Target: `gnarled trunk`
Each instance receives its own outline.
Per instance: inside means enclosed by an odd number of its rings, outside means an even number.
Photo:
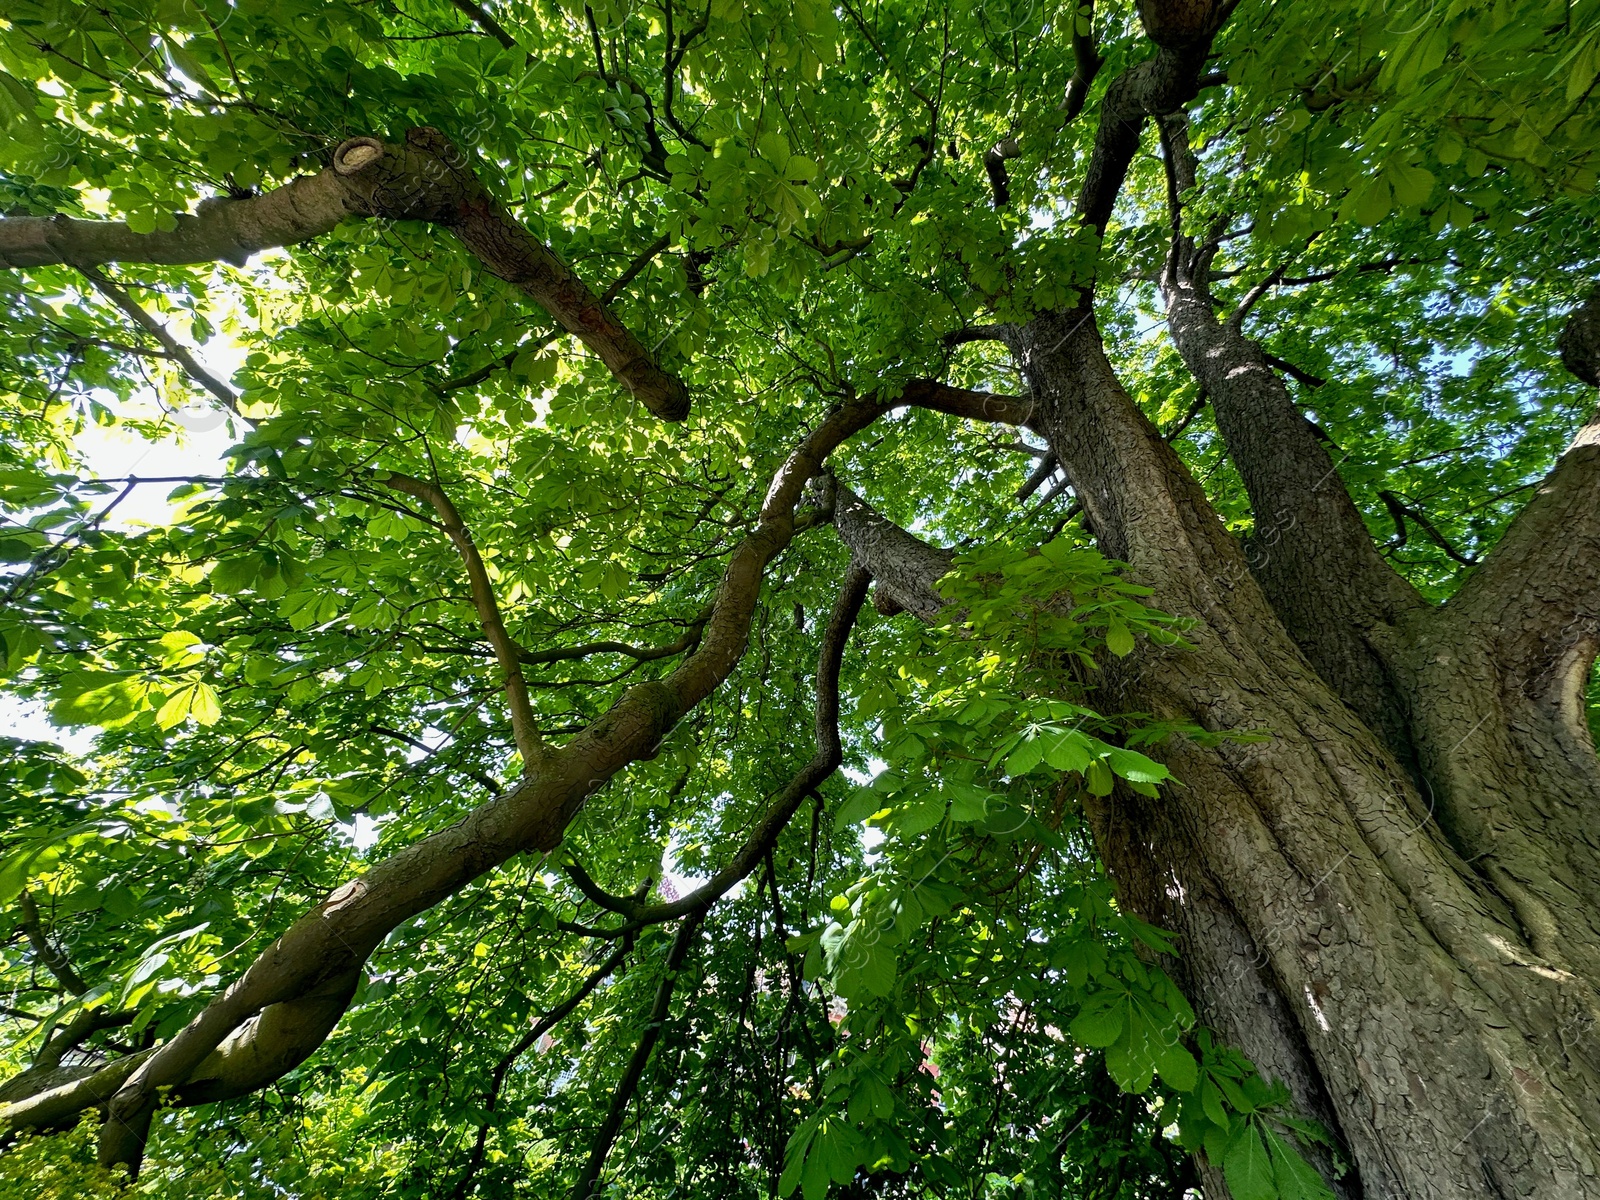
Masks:
[[[1406,603],[1382,608],[1333,593],[1316,600],[1360,646],[1312,666],[1329,633],[1299,645],[1244,548],[1226,532],[1191,474],[1119,385],[1088,310],[1012,328],[1008,341],[1032,383],[1040,426],[1071,477],[1106,552],[1125,561],[1163,609],[1193,619],[1192,652],[1147,649],[1107,669],[1101,702],[1223,731],[1267,730],[1269,740],[1207,747],[1175,738],[1165,753],[1178,782],[1155,801],[1119,791],[1089,813],[1102,854],[1129,906],[1180,935],[1175,968],[1204,1020],[1289,1088],[1301,1110],[1324,1121],[1344,1145],[1355,1169],[1332,1185],[1343,1196],[1426,1197],[1583,1196],[1600,1189],[1600,1046],[1592,1036],[1597,1015],[1592,847],[1581,821],[1600,796],[1579,694],[1594,654],[1595,503],[1600,467],[1592,426],[1577,439],[1500,549],[1448,607]],[[922,595],[945,560],[907,535],[889,536],[858,498],[847,496],[839,532],[894,598]],[[1337,493],[1302,506],[1282,550],[1290,562],[1350,532],[1327,529],[1327,520],[1360,520],[1335,477]],[[1406,718],[1407,766],[1389,743],[1397,732],[1341,694],[1376,677],[1337,666],[1370,661]],[[1292,454],[1294,445],[1259,440],[1259,452]],[[1258,452],[1229,442],[1237,458]]]
[[[1102,851],[1129,904],[1180,934],[1184,975],[1203,1019],[1285,1081],[1306,1111],[1323,1116],[1347,1146],[1359,1173],[1345,1191],[1398,1196],[1584,1196],[1600,1186],[1600,1053],[1591,1035],[1597,1003],[1588,879],[1574,873],[1550,935],[1529,926],[1522,900],[1463,856],[1390,747],[1312,665],[1187,470],[1118,384],[1089,311],[1042,318],[1011,333],[1010,346],[1029,376],[1051,446],[1068,472],[1107,552],[1126,561],[1162,609],[1195,619],[1192,653],[1139,653],[1107,677],[1105,703],[1197,722],[1209,730],[1269,730],[1269,741],[1206,748],[1181,740],[1169,748],[1168,761],[1179,782],[1155,802],[1119,793],[1092,814]],[[1574,697],[1540,711],[1535,694],[1511,689],[1506,670],[1489,682],[1504,702],[1472,715],[1479,729],[1496,726],[1485,747],[1528,746],[1457,807],[1492,815],[1501,842],[1544,839],[1547,825],[1593,805],[1591,744],[1575,720],[1535,721],[1532,712],[1577,713]],[[1418,665],[1398,681],[1418,728],[1423,778],[1442,772],[1440,744],[1461,722],[1451,678],[1484,662],[1481,654],[1449,654],[1449,639],[1471,636],[1467,617],[1442,614],[1431,640],[1411,639]],[[1594,471],[1592,455],[1580,444],[1557,471]],[[1555,771],[1532,770],[1539,746],[1550,756],[1560,747]],[[1564,657],[1588,664],[1593,638]],[[1564,797],[1571,812],[1546,812],[1551,795]],[[1569,692],[1578,679],[1570,665],[1559,677]]]

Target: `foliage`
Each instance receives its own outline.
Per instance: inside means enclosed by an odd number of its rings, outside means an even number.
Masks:
[[[456,551],[431,514],[383,485],[391,470],[441,481],[470,527],[527,665],[536,719],[551,739],[577,731],[696,642],[729,549],[751,528],[772,471],[836,400],[930,374],[963,386],[1020,390],[989,343],[953,347],[945,333],[1066,305],[1098,273],[1106,328],[1130,391],[1172,438],[1233,528],[1249,533],[1249,509],[1194,384],[1151,321],[1168,230],[1160,162],[1138,162],[1104,244],[1066,219],[1095,131],[1056,105],[1074,67],[1070,28],[1092,18],[1109,78],[1149,52],[1132,3],[828,6],[805,0],[712,0],[707,8],[553,2],[477,5],[236,0],[87,5],[19,0],[0,19],[0,194],[8,213],[116,216],[135,230],[166,229],[202,195],[245,195],[317,168],[340,139],[433,124],[470,153],[486,184],[599,290],[629,272],[617,311],[695,395],[685,427],[656,425],[538,309],[442,232],[414,222],[349,222],[320,240],[231,264],[107,270],[238,392],[228,414],[86,275],[63,266],[1,272],[0,648],[8,697],[47,710],[56,740],[7,739],[0,762],[0,908],[35,900],[45,934],[87,985],[80,996],[50,972],[19,919],[3,954],[6,1063],[16,1069],[84,1009],[129,1015],[87,1044],[98,1057],[167,1040],[298,915],[384,856],[464,816],[519,775],[502,689]],[[1281,1087],[1202,1029],[1172,979],[1169,939],[1121,910],[1093,850],[1084,799],[1171,787],[1161,748],[1201,732],[1092,706],[1090,687],[1140,642],[1182,655],[1184,633],[1094,549],[1065,493],[1014,501],[1034,462],[1011,432],[904,410],[833,455],[832,467],[890,517],[936,543],[962,545],[941,627],[866,613],[842,670],[844,763],[702,927],[606,1175],[619,1196],[1183,1196],[1199,1151],[1242,1200],[1326,1195],[1304,1155],[1338,1158]],[[1206,179],[1188,219],[1241,226],[1218,260],[1229,301],[1278,270],[1250,332],[1299,372],[1302,399],[1380,544],[1429,597],[1445,597],[1484,553],[1594,402],[1551,356],[1560,319],[1593,276],[1600,3],[1246,4],[1218,43],[1229,85],[1207,89],[1193,111]],[[607,921],[555,856],[518,859],[400,926],[374,955],[351,1010],[320,1052],[267,1091],[163,1114],[136,1191],[160,1196],[545,1196],[567,1190],[643,1028],[671,947],[671,925],[630,934],[624,964],[535,1045],[511,1054],[531,1025],[577,990],[617,942],[583,934]],[[848,556],[827,528],[811,528],[769,570],[745,655],[724,685],[643,760],[589,799],[564,842],[608,892],[666,897],[717,871],[808,754],[818,640]],[[0,1154],[0,1195],[109,1195],[83,1126]],[[196,469],[148,480],[122,438],[190,447]],[[1016,138],[1010,207],[992,205],[983,152]]]

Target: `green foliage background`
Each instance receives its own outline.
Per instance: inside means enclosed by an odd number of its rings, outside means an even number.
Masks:
[[[174,438],[199,391],[169,360],[119,350],[149,344],[79,273],[64,267],[0,273],[0,540],[4,685],[92,748],[8,739],[0,769],[0,904],[29,891],[90,991],[66,995],[18,932],[3,948],[5,1060],[16,1069],[83,1004],[136,1014],[99,1040],[114,1051],[169,1037],[296,915],[385,853],[446,825],[517,776],[499,685],[449,540],[375,481],[387,469],[442,479],[484,550],[515,638],[535,651],[611,641],[663,646],[694,629],[778,462],[834,400],[922,375],[1010,393],[1024,386],[989,344],[951,347],[944,334],[1065,304],[1098,271],[1105,328],[1128,388],[1175,440],[1234,529],[1248,533],[1248,507],[1192,383],[1163,336],[1151,283],[1169,238],[1160,161],[1140,157],[1104,247],[1065,220],[1094,134],[1094,111],[1063,121],[1075,6],[1022,0],[967,4],[711,1],[710,6],[498,4],[507,47],[446,2],[18,3],[0,19],[0,199],[9,213],[110,215],[157,230],[201,196],[271,188],[316,165],[341,138],[433,124],[471,153],[485,182],[598,289],[667,237],[622,293],[620,315],[692,388],[696,411],[683,428],[652,422],[543,314],[437,230],[371,221],[240,266],[130,267],[114,273],[188,345],[242,354],[227,462],[163,483],[94,477],[77,445],[90,425]],[[1177,630],[1090,548],[1065,495],[1014,502],[1034,462],[1005,431],[917,411],[886,419],[833,457],[840,478],[930,541],[973,548],[946,585],[962,616],[940,630],[866,613],[844,662],[846,768],[786,831],[770,861],[709,915],[607,1175],[618,1196],[858,1195],[1176,1197],[1194,1182],[1188,1148],[1222,1166],[1238,1200],[1325,1194],[1300,1156],[1322,1137],[1235,1053],[1214,1043],[1156,963],[1166,939],[1118,910],[1077,815],[1080,793],[1167,786],[1161,740],[1190,734],[1084,705],[1095,665],[1147,638],[1182,653]],[[1310,380],[1302,397],[1379,542],[1428,596],[1448,596],[1593,406],[1551,352],[1563,315],[1594,280],[1600,8],[1593,0],[1291,5],[1245,0],[1218,46],[1223,72],[1194,110],[1205,180],[1191,217],[1244,229],[1218,259],[1233,300],[1286,261],[1286,283],[1253,309],[1251,333]],[[819,526],[773,565],[745,659],[715,697],[590,802],[555,857],[517,862],[398,929],[375,956],[352,1010],[320,1053],[265,1093],[163,1115],[138,1192],[164,1196],[450,1196],[486,1127],[479,1196],[551,1196],[567,1187],[649,1010],[672,930],[645,930],[621,970],[488,1092],[505,1051],[610,951],[570,926],[600,919],[557,868],[570,851],[612,892],[717,869],[809,751],[816,640],[847,556]],[[558,738],[673,661],[599,652],[529,669],[538,719]],[[0,1195],[112,1195],[85,1128],[0,1154]],[[1149,51],[1129,3],[1094,8],[1107,79]],[[992,207],[981,154],[1003,136],[1018,139],[1010,209]],[[125,489],[171,489],[171,520],[145,529],[115,519]]]

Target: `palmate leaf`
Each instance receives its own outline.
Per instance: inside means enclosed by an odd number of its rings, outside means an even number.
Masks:
[[[1128,1021],[1126,1001],[1120,998],[1086,1005],[1084,1012],[1074,1019],[1070,1027],[1073,1037],[1081,1044],[1095,1048],[1111,1047],[1123,1034]]]
[[[1279,1196],[1284,1200],[1326,1200],[1333,1194],[1318,1171],[1298,1153],[1297,1149],[1272,1130],[1268,1128],[1265,1139]]]
[[[724,569],[786,520],[763,511],[773,473],[841,409],[926,385],[1022,394],[1006,335],[1092,296],[1108,361],[1224,527],[1264,554],[1279,546],[1230,451],[1220,408],[1161,331],[1168,188],[1150,121],[1103,239],[1074,206],[1116,76],[1158,55],[1135,6],[1065,14],[1106,62],[1071,121],[1055,106],[1082,64],[1059,12],[1009,0],[935,10],[738,0],[555,13],[524,4],[212,3],[90,6],[14,0],[0,53],[0,218],[104,218],[152,234],[319,177],[343,137],[439,128],[501,206],[689,391],[688,421],[658,422],[589,344],[476,253],[461,221],[347,217],[310,241],[196,264],[129,258],[96,266],[229,392],[242,415],[190,431],[201,383],[150,326],[65,262],[0,271],[0,639],[16,721],[56,720],[60,751],[0,747],[2,1052],[20,1068],[74,1002],[41,945],[84,979],[92,1005],[128,999],[139,1025],[96,1030],[68,1063],[95,1064],[173,1036],[284,932],[405,847],[446,845],[542,769],[513,734],[510,661],[548,746],[609,742],[618,698],[659,699],[716,660],[730,673],[617,771],[574,772],[569,825],[538,837],[580,847],[587,889],[541,849],[469,870],[381,937],[331,1035],[273,1085],[213,1107],[165,1094],[132,1194],[238,1200],[327,1195],[568,1193],[627,1078],[639,1081],[598,1187],[647,1200],[692,1194],[860,1191],[1176,1195],[1194,1179],[1182,1147],[1209,1155],[1241,1198],[1327,1194],[1298,1149],[1332,1150],[1246,1062],[1212,1041],[1156,961],[1189,948],[1119,907],[1089,816],[1109,827],[1182,798],[1163,764],[1297,732],[1205,727],[1169,695],[1117,698],[1204,647],[1209,629],[1154,610],[1148,545],[1100,552],[1133,497],[1079,495],[1077,479],[1018,494],[1060,429],[1003,426],[908,405],[811,463],[938,552],[938,616],[891,615],[890,581],[854,625],[839,670],[840,771],[786,792],[813,753],[818,655],[851,553],[818,479],[779,558],[725,586]],[[1453,596],[1594,406],[1552,350],[1592,271],[1600,32],[1594,4],[1330,4],[1238,6],[1182,106],[1203,149],[1183,228],[1221,230],[1211,291],[1286,382],[1384,557],[1431,603]],[[61,1137],[20,1138],[0,1156],[0,1195],[102,1195],[91,1126]],[[676,920],[630,928],[634,907],[674,903],[732,864],[749,869],[706,914],[660,1019],[651,1018]],[[459,545],[471,535],[498,605],[506,639],[486,628]],[[390,471],[440,485],[462,522],[382,484]],[[621,947],[621,963],[520,1054],[516,1047]],[[997,203],[984,152],[1014,138],[1009,203]],[[1197,569],[1188,597],[1226,597],[1252,581]],[[744,851],[779,797],[793,808],[767,845]],[[21,889],[36,898],[41,936],[21,927]],[[746,624],[708,620],[752,600]]]
[[[1228,1188],[1238,1200],[1274,1200],[1279,1194],[1276,1176],[1259,1130],[1254,1122],[1244,1122],[1224,1152],[1222,1163]]]

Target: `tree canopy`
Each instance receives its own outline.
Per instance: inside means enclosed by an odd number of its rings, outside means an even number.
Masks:
[[[215,1196],[1182,1196],[1210,1169],[1241,1200],[1327,1196],[1351,1163],[1340,1136],[1195,1011],[1177,980],[1182,947],[1120,900],[1085,805],[1199,785],[1165,766],[1173,744],[1248,748],[1280,732],[1116,704],[1105,674],[1191,653],[1194,617],[1167,612],[1064,465],[1008,331],[1091,303],[1117,376],[1258,568],[1284,534],[1253,505],[1251,469],[1211,405],[1218,385],[1191,363],[1169,285],[1182,246],[1204,272],[1208,314],[1260,344],[1383,557],[1428,604],[1446,603],[1487,557],[1594,409],[1600,315],[1572,319],[1599,277],[1600,5],[1597,1],[1118,3],[710,0],[707,5],[256,0],[81,4],[15,0],[0,19],[0,505],[0,656],[13,711],[37,705],[62,734],[0,742],[0,905],[4,911],[0,1195],[112,1195]],[[112,433],[197,447],[225,428],[230,448],[173,478],[109,473],[91,448]],[[131,498],[167,497],[158,520],[124,521]]]

